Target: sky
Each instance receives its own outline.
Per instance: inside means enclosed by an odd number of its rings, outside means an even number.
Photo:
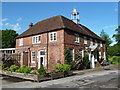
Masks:
[[[12,29],[16,31],[16,32],[20,34],[25,31],[30,27],[27,26],[31,23],[29,22],[33,22],[34,24],[41,20],[55,16],[60,15],[62,15],[70,19],[71,19],[71,13],[75,7],[77,10],[80,14],[80,24],[84,25],[94,32],[98,35],[100,35],[101,32],[104,28],[104,30],[110,37],[113,41],[113,42],[112,46],[115,42],[115,41],[112,37],[112,35],[116,33],[115,30],[117,28],[118,24],[118,3],[116,2],[3,2],[2,5],[2,22],[0,25],[1,25],[3,30],[8,29]]]

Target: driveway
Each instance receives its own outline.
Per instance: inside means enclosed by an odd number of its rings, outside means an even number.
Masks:
[[[40,83],[28,81],[24,81],[13,83],[5,83],[1,86],[4,88],[87,88],[85,87],[91,88],[92,86],[92,88],[96,87],[103,88],[118,88],[118,79],[119,77],[120,78],[119,76],[118,78],[118,72],[119,73],[117,69],[113,69],[115,70],[108,70],[102,71],[90,72],[80,75],[76,75],[64,78],[47,81],[41,82]]]

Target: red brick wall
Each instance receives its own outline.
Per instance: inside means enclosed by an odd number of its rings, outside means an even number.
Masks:
[[[55,65],[56,64],[60,61],[62,63],[64,63],[64,30],[60,30],[58,31],[54,31],[57,32],[57,41],[51,42],[49,40],[49,34],[45,33],[39,35],[41,35],[41,43],[39,44],[32,44],[32,36],[28,37],[24,37],[23,40],[23,46],[19,46],[19,39],[16,39],[16,48],[19,48],[15,51],[18,52],[19,52],[23,53],[24,51],[28,52],[29,55],[28,56],[29,61],[28,59],[28,65],[31,66],[35,66],[36,69],[38,65],[38,56],[37,58],[39,50],[46,50],[46,54],[45,57],[46,61],[48,64],[48,69],[49,69],[53,70]],[[36,56],[35,59],[36,57],[36,61],[35,63],[31,63],[31,51],[35,51]],[[25,60],[24,61],[22,56],[21,61],[21,65],[23,65],[23,63]],[[48,61],[47,58],[47,45],[48,47]],[[29,47],[30,49],[30,50],[27,48],[20,49],[23,47]],[[47,38],[48,39],[48,43],[47,40]],[[47,64],[46,67],[47,69]],[[47,37],[48,35],[48,38]]]
[[[39,44],[32,44],[32,36],[26,37],[23,38],[23,46],[19,46],[18,43],[19,45],[18,39],[16,39],[16,47],[19,48],[15,51],[18,52],[18,51],[22,53],[26,51],[27,53],[28,51],[28,65],[31,66],[35,66],[33,67],[38,68],[37,65],[38,67],[38,54],[39,50],[45,50],[46,52],[46,57],[45,55],[46,63],[47,61],[48,65],[44,66],[50,70],[53,70],[55,65],[59,62],[60,63],[64,63],[64,48],[68,49],[70,48],[74,48],[75,52],[79,50],[80,48],[84,48],[85,47],[84,44],[84,36],[80,34],[80,43],[76,43],[75,41],[75,37],[74,34],[76,33],[69,30],[59,30],[54,32],[57,32],[57,41],[51,42],[49,40],[49,34],[45,33],[41,34],[38,35],[41,35],[41,43]],[[31,51],[35,51],[36,61],[33,65],[33,63],[31,63]],[[90,38],[86,36],[87,38],[87,45],[86,45],[87,47],[90,46]],[[103,45],[103,48],[100,48],[101,53],[102,51],[102,57],[103,55],[103,51],[105,51],[105,45]],[[25,60],[24,61],[22,57],[21,59],[21,65],[23,64],[23,60],[24,62]],[[26,48],[20,49],[20,47],[28,47],[31,49]],[[100,45],[99,41],[98,40],[98,45]],[[48,54],[48,58],[47,55],[47,53]],[[47,41],[48,39],[48,43]],[[48,53],[47,52],[48,49]],[[48,48],[47,47],[48,45]]]

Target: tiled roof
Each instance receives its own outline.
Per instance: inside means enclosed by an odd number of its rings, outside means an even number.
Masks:
[[[67,18],[63,16],[59,15],[57,16],[43,20],[40,21],[24,32],[15,38],[20,38],[28,36],[35,35],[42,33],[48,32],[53,30],[57,30],[66,28],[79,33],[92,37],[97,39],[102,40],[100,37],[86,27],[80,24],[79,25],[75,23],[71,20],[70,20]]]

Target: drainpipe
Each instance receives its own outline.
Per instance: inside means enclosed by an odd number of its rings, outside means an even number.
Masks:
[[[30,48],[28,48],[28,66],[30,66],[31,57]]]
[[[48,36],[48,30],[47,33],[47,70],[48,68],[48,39],[49,41]]]

